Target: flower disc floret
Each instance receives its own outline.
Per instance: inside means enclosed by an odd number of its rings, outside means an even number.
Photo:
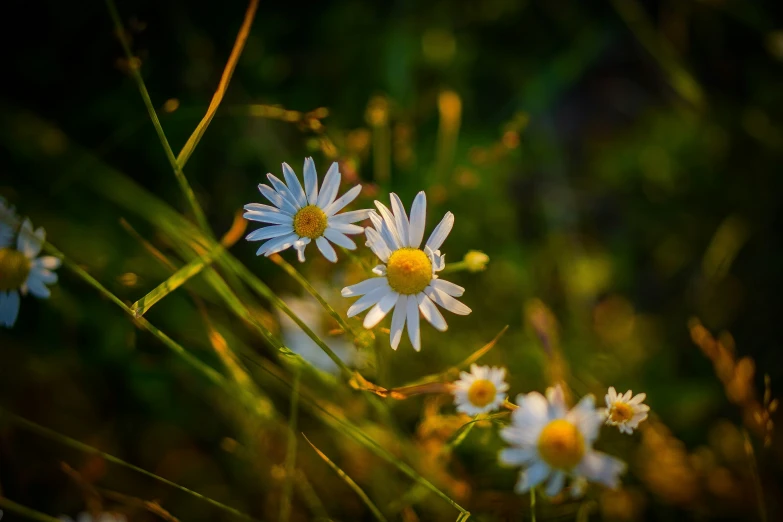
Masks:
[[[537,445],[539,454],[544,461],[552,467],[557,469],[570,470],[581,462],[586,450],[584,437],[577,427],[569,421],[562,419],[556,419],[546,425],[539,436]]]
[[[387,276],[389,285],[392,289],[400,294],[413,295],[420,293],[428,286],[432,279],[432,264],[425,252],[417,248],[402,248],[392,253],[387,263]]]
[[[468,399],[475,407],[483,408],[494,401],[497,393],[497,389],[495,385],[492,381],[484,379],[478,379],[471,384],[468,390]]]
[[[306,237],[314,239],[322,236],[327,227],[327,217],[323,211],[316,205],[308,205],[299,210],[294,217],[293,223],[294,231],[301,237]]]
[[[609,415],[612,421],[616,423],[620,423],[629,421],[633,417],[634,413],[633,408],[629,405],[625,403],[620,401],[616,401],[611,407]]]
[[[31,267],[31,263],[22,252],[9,248],[0,249],[0,291],[17,290],[25,283],[30,272]]]

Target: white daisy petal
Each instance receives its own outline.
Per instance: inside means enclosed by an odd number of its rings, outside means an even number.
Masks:
[[[417,194],[414,200],[411,209],[408,247],[419,248],[423,238],[426,222],[426,194],[422,191]]]
[[[617,488],[619,485],[619,477],[626,469],[626,464],[620,460],[603,453],[595,451],[590,451],[584,457],[582,461],[576,468],[575,472],[591,481],[599,483],[611,488]]]
[[[438,250],[448,236],[454,224],[454,216],[451,212],[447,212],[441,221],[432,233],[426,243],[427,247],[434,251]]]
[[[50,292],[49,288],[45,285],[43,281],[37,277],[34,277],[32,273],[27,279],[25,283],[31,294],[39,298],[45,299],[50,296]]]
[[[355,210],[342,213],[329,217],[329,224],[347,224],[365,220],[369,218],[369,214],[373,211],[369,209],[365,209],[361,210]]]
[[[9,328],[14,325],[18,316],[20,304],[20,298],[19,293],[15,290],[4,292],[0,292],[0,324],[1,324]]]
[[[295,234],[290,234],[285,236],[274,238],[261,245],[256,254],[268,256],[286,249],[292,246],[293,244],[299,237]]]
[[[304,173],[304,185],[307,198],[309,204],[316,204],[318,197],[318,185],[316,169],[312,158],[310,157],[304,159],[304,165],[303,169]]]
[[[447,331],[448,326],[445,320],[431,300],[424,294],[420,293],[416,297],[418,301],[419,309],[426,320],[440,331]]]
[[[348,238],[344,233],[338,231],[333,228],[327,228],[324,233],[324,237],[330,241],[334,243],[347,249],[352,250],[356,249],[356,245],[352,239]]]
[[[403,205],[400,199],[396,193],[391,193],[390,196],[391,202],[391,206],[396,227],[402,243],[402,246],[410,246],[409,231],[409,221]]]
[[[336,200],[323,210],[327,217],[331,217],[348,205],[358,196],[361,191],[361,185],[356,185]]]
[[[379,214],[372,212],[369,216],[375,230],[380,236],[391,251],[400,249],[398,240]],[[364,230],[370,230],[369,226],[368,228]]]
[[[55,270],[61,266],[61,259],[53,256],[42,256],[35,259],[31,264],[35,267],[43,268],[49,270]]]
[[[21,252],[29,259],[34,259],[41,251],[45,237],[45,233],[43,228],[40,228],[34,231],[31,221],[29,219],[25,219],[20,228],[17,239],[17,250]]]
[[[348,310],[346,315],[350,318],[375,305],[384,297],[389,294],[393,294],[394,293],[388,285],[389,284],[383,284],[383,285],[367,293],[354,303]]]
[[[359,225],[336,223],[338,224],[328,223],[328,228],[344,234],[359,234],[363,233],[365,229]]]
[[[409,297],[408,295],[400,294],[395,305],[390,329],[390,341],[391,347],[395,350],[398,348],[403,332],[405,324],[407,311],[407,304]]]
[[[415,350],[420,351],[421,347],[420,336],[419,313],[418,303],[416,299],[409,298],[407,305],[407,327],[410,340]]]
[[[565,474],[561,471],[555,471],[549,480],[546,487],[545,492],[549,497],[553,497],[560,493],[564,485],[565,481]]]
[[[467,315],[471,313],[471,309],[447,294],[430,286],[430,287],[425,288],[424,292],[433,302],[457,315]]]
[[[392,292],[385,295],[367,314],[364,319],[363,326],[368,329],[374,328],[388,313],[394,306],[398,298],[398,293]]]
[[[395,250],[401,248],[405,247],[406,243],[402,238],[396,224],[395,219],[390,210],[384,205],[378,201],[374,201],[379,212],[383,222],[384,228],[388,233],[385,237],[390,244]]]
[[[519,481],[515,487],[515,491],[520,494],[525,493],[543,482],[547,478],[551,471],[548,465],[541,461],[537,461],[525,471],[521,473]]]
[[[304,254],[306,246],[309,243],[309,238],[301,238],[294,242],[293,246],[297,253],[298,262],[303,263],[305,260],[305,254]],[[306,243],[304,239],[308,240]]]
[[[275,225],[261,228],[254,231],[247,235],[245,239],[249,241],[255,241],[268,239],[293,233],[293,229],[291,225]]]
[[[646,393],[640,393],[627,402],[632,405],[637,405],[642,403],[646,398]]]
[[[440,279],[434,279],[430,284],[436,289],[444,293],[453,297],[461,297],[464,293],[464,288],[448,281]]]
[[[276,191],[267,185],[259,184],[258,186],[260,193],[277,207],[282,210],[291,214],[292,215],[296,213],[298,209],[292,205],[292,204]]]
[[[387,286],[386,279],[382,277],[373,278],[367,279],[359,283],[343,288],[340,294],[344,297],[350,297],[364,295],[382,286]]]
[[[336,253],[334,249],[324,236],[316,238],[316,244],[318,248],[327,260],[334,263],[337,261],[337,257]]]
[[[280,224],[293,225],[293,217],[278,210],[275,212],[248,211],[243,214],[244,218],[251,221],[274,224]]]
[[[387,274],[387,269],[385,265],[381,264],[380,264],[373,267],[372,272],[377,275],[380,276],[386,276]]]
[[[58,276],[56,273],[37,265],[36,265],[34,261],[31,267],[30,277],[34,274],[37,279],[46,284],[55,284],[58,280]],[[39,258],[35,260],[38,261]]]
[[[337,162],[333,162],[326,174],[323,181],[319,195],[315,204],[322,209],[325,208],[333,202],[336,197],[340,184],[341,178],[341,174],[339,170],[339,166]]]
[[[286,185],[274,175],[268,172],[267,177],[273,187],[284,199],[290,203],[292,208],[297,208],[298,203],[296,198]]]
[[[502,464],[513,466],[517,466],[528,465],[538,458],[536,450],[532,448],[506,448],[502,450],[499,455],[499,459]]]
[[[301,208],[307,205],[307,200],[306,195],[298,178],[291,167],[286,163],[282,164],[283,173],[286,183],[297,202],[297,208]]]
[[[367,244],[380,260],[385,263],[387,262],[392,252],[385,241],[375,229],[369,227],[365,229],[365,234],[367,238]]]

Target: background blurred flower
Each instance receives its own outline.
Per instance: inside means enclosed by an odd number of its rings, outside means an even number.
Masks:
[[[506,397],[506,393],[509,387],[505,380],[506,368],[472,365],[470,373],[461,371],[461,378],[453,383],[453,393],[457,411],[473,416],[499,409]]]

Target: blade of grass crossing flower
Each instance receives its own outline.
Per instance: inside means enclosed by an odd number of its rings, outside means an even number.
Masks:
[[[143,316],[151,307],[172,292],[181,286],[191,278],[200,273],[204,267],[212,263],[216,256],[223,250],[222,245],[214,248],[207,254],[194,259],[185,265],[141,299],[136,302],[131,306],[131,310],[139,317]]]
[[[199,226],[207,236],[212,236],[205,215],[198,202],[193,191],[188,182],[173,152],[164,132],[142,77],[139,71],[140,64],[139,59],[132,54],[120,16],[113,0],[106,0],[106,4],[116,29],[117,35],[127,59],[131,74],[137,85],[148,112],[179,185],[189,204]]]
[[[301,375],[301,369],[297,368],[295,371],[294,381],[291,396],[291,402],[288,427],[289,431],[286,451],[285,468],[286,472],[284,481],[280,513],[279,518],[279,522],[288,522],[291,513],[291,509],[295,471],[297,444],[296,430],[298,413],[299,391]]]
[[[127,468],[151,478],[212,505],[217,508],[230,513],[239,518],[252,521],[256,519],[233,508],[148,471],[79,441],[66,436],[0,408],[0,414],[15,424],[42,437],[54,440],[64,445],[83,452],[98,455],[107,461]]]
[[[250,0],[244,19],[218,85],[205,115],[185,144],[175,160],[180,168],[184,167],[210,123],[222,100],[248,37],[258,4],[258,0]]]
[[[357,483],[333,462],[321,451],[303,434],[302,435],[312,448],[361,499],[368,508],[372,512],[376,519],[382,522],[387,522],[387,520],[377,507]]]
[[[34,520],[44,522],[62,522],[58,519],[27,507],[12,501],[4,497],[0,497],[0,507],[8,511],[16,514],[30,520]]]
[[[309,281],[305,278],[289,263],[279,255],[274,255],[269,258],[279,266],[316,299],[332,318],[334,318],[344,331],[355,339],[359,336],[335,309],[326,301]]]

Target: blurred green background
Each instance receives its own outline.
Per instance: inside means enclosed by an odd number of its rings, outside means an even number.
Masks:
[[[361,181],[366,188],[353,208],[366,208],[393,190],[408,206],[419,189],[429,194],[428,231],[450,209],[457,222],[443,250],[452,263],[474,248],[492,258],[485,272],[452,274],[473,314],[448,317],[448,333],[425,327],[421,354],[404,341],[396,353],[388,348],[388,334],[378,333],[379,361],[370,349],[355,353],[364,374],[391,387],[449,369],[510,325],[509,331],[481,362],[509,367],[511,395],[542,389],[561,371],[575,392],[604,396],[606,385],[646,393],[654,414],[646,431],[629,438],[608,432],[598,445],[630,462],[621,492],[591,491],[584,502],[539,502],[539,519],[586,520],[779,520],[781,445],[746,415],[751,394],[763,403],[765,373],[776,397],[783,377],[779,335],[783,127],[783,26],[779,4],[728,0],[399,2],[342,1],[305,4],[262,2],[223,103],[184,170],[216,236],[226,233],[243,203],[263,201],[255,187],[286,160],[301,175],[302,159],[312,154],[321,175],[338,159],[346,187]],[[293,371],[248,323],[230,310],[203,273],[162,300],[145,317],[205,363],[228,375],[209,332],[218,329],[257,388],[249,405],[226,396],[65,267],[49,301],[24,298],[17,326],[0,332],[0,404],[6,409],[263,520],[277,520],[285,490],[285,457]],[[6,21],[25,33],[2,32],[5,78],[0,99],[0,193],[46,232],[53,245],[130,305],[173,273],[149,251],[150,244],[178,267],[187,262],[174,218],[157,212],[156,199],[191,217],[124,58],[105,4],[9,2]],[[521,520],[529,501],[512,493],[517,474],[495,464],[500,440],[492,425],[473,430],[457,449],[437,454],[462,421],[454,415],[449,396],[392,402],[390,418],[383,418],[360,393],[327,377],[303,380],[302,389],[366,430],[481,520]],[[176,154],[206,113],[248,4],[129,0],[117,5],[153,104]],[[178,520],[233,520],[230,515],[168,486],[5,421],[0,432],[1,495],[45,513],[75,515],[98,487],[102,504],[138,520],[165,519],[128,499],[156,500]],[[454,520],[459,513],[302,405],[297,427],[359,484],[391,520]],[[372,520],[371,513],[300,438],[291,519]],[[312,252],[300,269],[342,313],[350,305],[337,292],[359,269],[342,252],[336,268]],[[303,295],[299,285],[270,260],[253,256],[257,247],[240,239],[230,252],[286,301]],[[744,363],[727,377],[692,341],[687,324],[694,317],[718,337]],[[217,268],[258,322],[278,333],[280,326],[271,306]],[[326,318],[307,318],[312,328],[332,329]]]

